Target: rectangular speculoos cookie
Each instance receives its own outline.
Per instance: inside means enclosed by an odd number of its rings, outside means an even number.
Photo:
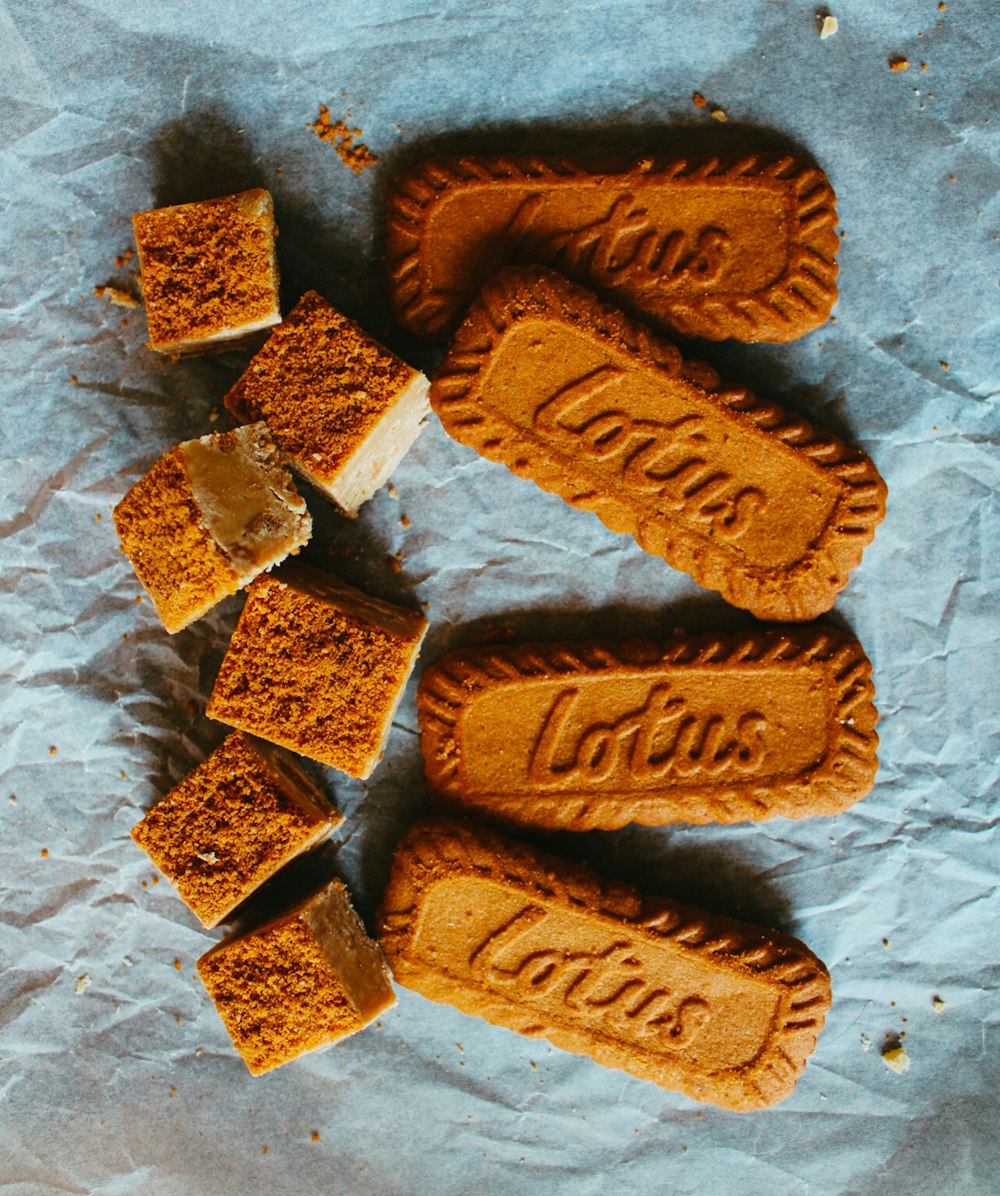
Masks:
[[[684,360],[676,347],[545,267],[508,267],[489,283],[474,304],[432,382],[431,403],[449,435],[581,509],[593,511],[611,530],[632,535],[640,546],[762,619],[798,622],[829,610],[885,513],[886,487],[871,460],[862,452],[741,387],[725,385],[705,363]]]
[[[836,197],[823,171],[793,157],[753,154],[736,161],[649,158],[629,168],[605,169],[561,158],[526,157],[429,159],[418,163],[394,181],[387,200],[387,258],[390,298],[395,318],[411,331],[430,337],[446,337],[492,272],[512,262],[538,262],[554,266],[632,314],[689,337],[786,342],[825,322],[836,299]]]
[[[501,835],[448,818],[417,823],[398,846],[379,917],[379,938],[397,982],[433,1000],[614,1067],[696,1099],[741,1113],[771,1105],[790,1095],[814,1046],[831,1001],[827,969],[801,942],[769,930],[687,907],[665,898],[643,898],[632,886],[603,881],[589,870],[534,851]]]
[[[664,644],[643,641],[615,644],[588,642],[470,648],[453,652],[424,672],[417,695],[421,742],[428,787],[436,803],[514,825],[546,830],[614,829],[632,822],[647,824],[728,822],[837,813],[870,792],[877,768],[877,720],[870,664],[857,640],[828,626],[747,633],[673,637]]]

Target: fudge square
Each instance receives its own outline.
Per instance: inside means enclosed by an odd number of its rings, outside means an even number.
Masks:
[[[229,936],[197,961],[198,972],[233,1042],[252,1074],[260,1075],[307,1052],[332,1043],[359,1030],[395,1004],[395,995],[381,949],[367,934],[342,883],[334,880],[309,898],[258,928]]]
[[[208,716],[363,779],[368,777],[378,762],[396,710],[428,626],[422,614],[373,598],[328,575],[295,563],[256,580],[249,588],[246,604],[224,658],[207,709]]]
[[[276,230],[271,195],[264,189],[255,189],[234,195],[135,213],[133,221],[151,349],[175,357],[205,351],[228,348],[280,322],[279,288],[275,243]]]
[[[226,433],[213,434],[178,445],[160,458],[127,493],[113,512],[120,542],[167,631],[174,634],[307,542],[312,532],[311,517],[265,425],[261,422]]]
[[[341,823],[342,817],[288,753],[235,731],[150,811],[131,833],[134,840],[150,857],[207,929],[218,925],[283,865],[319,842]]]
[[[241,421],[264,419],[294,468],[350,516],[385,483],[414,441],[429,410],[427,378],[378,343],[314,292],[308,292],[271,336],[224,399],[227,406]]]

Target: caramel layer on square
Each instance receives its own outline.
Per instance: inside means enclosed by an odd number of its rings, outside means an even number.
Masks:
[[[263,422],[183,443],[168,452],[130,489],[113,511],[116,529],[122,545],[168,633],[177,632],[307,542],[312,530],[311,518]]]
[[[158,803],[132,831],[132,838],[150,857],[206,928],[217,925],[288,861],[318,843],[343,821],[339,814],[288,753],[237,732],[229,737]]]
[[[648,159],[631,168],[605,170],[566,159],[533,157],[431,159],[419,163],[395,180],[387,199],[387,260],[391,304],[398,323],[423,336],[446,337],[491,273],[512,262],[543,262],[589,286],[625,310],[668,330],[714,340],[787,341],[826,321],[836,298],[837,250],[835,195],[824,172],[795,158],[753,154],[737,161]]]
[[[806,620],[830,609],[884,515],[886,487],[869,457],[742,388],[727,385],[704,363],[683,360],[677,348],[544,267],[509,267],[488,284],[472,308],[432,382],[431,403],[450,435],[581,509],[592,510],[611,530],[633,535],[639,546],[763,619]]]
[[[315,292],[308,292],[277,328],[224,399],[227,407],[242,421],[263,419],[296,470],[351,515],[383,484],[414,441],[429,410],[427,379],[368,335]]]
[[[522,1034],[538,1037],[683,1094],[739,1112],[772,1105],[790,1094],[813,1048],[830,1004],[829,976],[824,966],[799,940],[681,905],[665,898],[643,898],[630,886],[603,881],[593,873],[490,832],[448,818],[423,822],[412,828],[397,849],[379,917],[379,938],[397,982],[424,995]]]
[[[136,213],[133,222],[141,273],[143,298],[150,335],[149,347],[174,357],[232,346],[280,321],[274,215],[271,195],[261,188],[243,193]]]
[[[651,642],[526,645],[456,650],[424,672],[417,695],[424,768],[430,791],[438,803],[475,812],[506,823],[545,830],[613,829],[634,822],[644,824],[731,822],[837,813],[870,792],[877,768],[877,721],[870,664],[856,638],[826,627],[725,635],[677,636],[660,646]]]
[[[262,926],[229,937],[198,960],[197,969],[232,1040],[252,1075],[262,1074],[319,1047],[326,1046],[360,1030],[396,1002],[386,964],[377,943],[369,939],[343,885],[335,880],[310,898]]]
[[[361,778],[368,777],[378,761],[428,624],[420,614],[371,597],[322,572],[293,565],[260,578],[249,588],[247,601],[223,661],[207,709],[208,716]]]

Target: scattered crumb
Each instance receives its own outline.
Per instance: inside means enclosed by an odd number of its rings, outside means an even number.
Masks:
[[[152,875],[151,881],[154,886],[159,884],[159,875]]]
[[[269,1149],[267,1145],[263,1145],[262,1148],[261,1153],[265,1155],[268,1153]]]
[[[908,1054],[902,1046],[891,1046],[882,1052],[882,1061],[888,1069],[898,1075],[908,1070],[910,1066],[910,1060]]]
[[[944,371],[948,371],[950,368],[949,363],[943,360],[942,359],[939,363],[941,367]]]
[[[174,963],[175,970],[180,971],[182,967],[181,961],[179,958],[175,958]]]
[[[401,573],[403,568],[402,561],[402,554],[397,553],[390,556],[389,561],[390,570],[395,574]]]
[[[822,41],[835,35],[839,29],[839,22],[837,18],[831,15],[822,15],[819,36]]]
[[[57,755],[57,748],[55,745],[51,745],[48,750],[50,756],[54,756]]]
[[[12,793],[9,798],[10,804],[16,805],[17,801],[16,794]]]
[[[95,514],[95,518],[97,522],[101,522],[103,518],[102,513],[98,512]]]
[[[387,487],[387,492],[390,498],[394,500],[398,500],[399,496],[398,492],[393,484],[389,483]]]
[[[142,597],[141,595],[137,595],[135,599],[135,604],[138,605],[142,603]]]
[[[932,998],[932,1006],[933,1010],[936,1014],[940,1014],[945,1009],[945,1002],[940,996],[936,995]]]
[[[40,856],[44,859],[49,857],[49,852],[47,848],[42,848],[40,852]]]
[[[699,108],[704,108],[707,104],[705,97],[699,92],[695,91],[692,96],[692,100],[695,106]]]
[[[94,286],[94,295],[99,298],[106,298],[112,304],[128,308],[137,308],[141,304],[131,293],[110,285]]]
[[[69,379],[72,385],[78,385],[78,379],[75,374],[71,374]]]
[[[723,108],[717,106],[712,108],[710,114],[711,118],[721,122],[726,122],[728,118],[727,114]]]
[[[865,1033],[861,1033],[860,1040],[862,1048],[865,1052],[869,1052],[871,1045],[870,1037]]]
[[[942,0],[938,5],[938,10],[944,12],[947,8],[947,3]]]
[[[134,962],[128,955],[123,958],[123,963],[126,967],[130,967],[134,966]]]
[[[927,71],[928,69],[928,65],[926,62],[922,62],[921,61],[920,66],[921,71]]]
[[[120,779],[126,779],[126,773],[123,769],[120,772]]]
[[[174,1097],[177,1088],[173,1085],[171,1085],[169,1091],[169,1097],[172,1098]]]
[[[882,943],[883,947],[887,949],[890,947],[890,940],[887,938],[883,938]]]
[[[134,255],[134,250],[129,248],[115,258],[115,264],[116,268],[121,269],[125,267],[132,259]]]
[[[361,142],[354,139],[361,136],[361,130],[348,128],[343,121],[331,122],[328,108],[321,104],[319,115],[315,122],[307,126],[322,140],[333,145],[342,162],[358,175],[365,169],[377,164],[378,158]]]
[[[83,994],[92,982],[88,974],[85,973],[78,977],[75,983],[74,992],[77,996]]]
[[[147,890],[148,888],[148,883],[145,879],[140,882],[142,889]]]
[[[403,514],[400,519],[401,526],[405,528],[409,527],[411,523],[410,519],[407,515]]]
[[[316,1142],[320,1140],[320,1134],[318,1130],[313,1130],[310,1136],[312,1141]]]
[[[218,420],[219,416],[218,411],[213,409],[209,415],[209,421],[214,423]]]
[[[890,60],[890,70],[894,72],[909,70],[910,64],[908,59],[904,57],[897,57]]]

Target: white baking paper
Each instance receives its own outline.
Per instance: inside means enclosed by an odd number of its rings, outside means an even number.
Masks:
[[[997,964],[1000,733],[998,627],[1000,291],[999,14],[993,0],[849,0],[827,7],[840,29],[821,41],[816,6],[795,0],[705,4],[676,0],[380,0],[321,2],[0,1],[0,642],[0,1186],[13,1196],[71,1192],[108,1194],[543,1193],[994,1193],[1000,1160]],[[559,836],[555,847],[626,881],[801,936],[830,967],[835,1001],[825,1030],[793,1097],[765,1113],[729,1115],[407,993],[375,1028],[255,1081],[246,1073],[193,970],[212,941],[128,837],[141,815],[223,738],[225,728],[206,719],[205,704],[241,602],[234,598],[175,638],[165,635],[116,541],[110,510],[155,457],[177,442],[229,425],[220,399],[248,359],[237,352],[172,364],[146,350],[144,315],[94,296],[95,286],[137,290],[130,221],[135,209],[266,185],[276,199],[285,311],[311,286],[424,369],[438,356],[388,325],[381,257],[384,190],[395,169],[439,148],[712,151],[757,145],[811,154],[837,188],[843,236],[837,321],[788,346],[695,346],[725,373],[866,448],[889,483],[889,514],[834,612],[872,656],[881,718],[881,770],[873,794],[835,819]],[[601,524],[448,439],[434,417],[392,481],[350,524],[308,492],[317,527],[309,558],[383,597],[426,609],[432,625],[421,659],[510,630],[520,639],[652,635],[749,621]],[[332,854],[370,927],[396,840],[425,807],[413,702],[413,679],[382,764],[367,785],[316,769],[346,816]],[[324,103],[379,160],[357,175],[308,128]],[[911,1065],[898,1075],[880,1057],[887,1039],[902,1041]]]

